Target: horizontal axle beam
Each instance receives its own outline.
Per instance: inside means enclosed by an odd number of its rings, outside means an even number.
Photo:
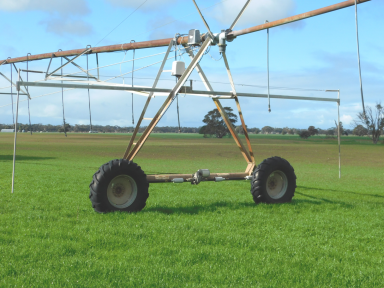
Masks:
[[[259,25],[229,33],[228,37],[232,39],[239,36],[286,24],[305,19],[327,13],[351,6],[355,5],[355,0],[349,0],[343,2],[297,15],[260,25]],[[93,47],[87,54],[101,53],[139,49],[162,47],[168,46],[170,42],[174,38],[166,38],[168,39],[153,40],[140,42],[128,43],[97,47]],[[0,62],[5,64],[47,59],[54,57],[75,56],[83,53],[85,49],[81,48],[82,49],[77,49],[33,55],[8,59],[6,60],[0,60]],[[188,36],[178,38],[178,44],[188,44]],[[371,0],[357,0],[358,5]],[[202,41],[205,39],[202,36]]]
[[[168,93],[168,94],[173,90],[169,89],[160,88],[138,87],[132,87],[121,85],[111,86],[113,85],[101,85],[97,84],[93,85],[75,84],[50,83],[40,82],[31,82],[17,81],[17,87],[24,86],[34,87],[59,88],[91,89],[102,90],[113,90],[133,92],[141,92]],[[184,87],[180,89],[180,94],[195,95],[218,96],[211,98],[222,99],[230,99],[234,98],[234,94],[232,92],[218,91],[207,91],[186,89],[190,87]],[[298,96],[276,95],[270,95],[270,98],[280,99],[301,100],[320,101],[333,102],[340,103],[340,99],[333,98],[313,97]],[[241,97],[268,98],[268,95],[264,94],[244,93],[237,93],[236,96]]]
[[[193,175],[191,174],[167,174],[161,175],[147,175],[147,181],[150,183],[163,183],[172,182],[174,178],[175,179],[178,179],[183,178],[185,183],[186,182],[192,182],[193,180]],[[215,179],[216,177],[223,178],[226,180],[246,180],[246,177],[250,176],[249,175],[249,173],[241,172],[243,173],[212,173],[207,177],[202,179],[201,181],[216,181]]]

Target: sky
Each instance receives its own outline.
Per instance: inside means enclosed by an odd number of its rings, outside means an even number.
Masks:
[[[0,59],[65,50],[128,43],[174,37],[175,33],[186,34],[191,29],[199,29],[203,34],[206,29],[192,1],[182,0],[68,0],[64,1],[48,0],[0,0],[0,23],[2,39],[0,43]],[[345,128],[353,128],[356,114],[362,110],[357,57],[355,18],[354,6],[286,25],[270,29],[270,78],[271,94],[298,96],[329,97],[336,98],[338,93],[328,93],[323,90],[340,89],[341,100],[340,116]],[[267,100],[241,97],[240,102],[247,126],[261,128],[265,126],[304,128],[312,125],[324,129],[334,127],[337,116],[337,103],[272,99],[270,114]],[[358,14],[362,75],[365,104],[369,106],[384,100],[384,36],[384,0],[374,0],[358,5]],[[237,92],[267,93],[267,34],[266,30],[238,37],[227,46],[227,55]],[[234,30],[253,26],[338,3],[340,0],[307,1],[303,0],[253,0],[236,26]],[[105,125],[132,126],[132,94],[124,92],[90,90],[92,124]],[[52,124],[57,125],[63,122],[62,93],[56,88],[31,88],[30,114],[32,123]],[[246,0],[196,0],[213,33],[229,28]],[[202,127],[204,115],[216,107],[211,99],[179,94],[180,126],[189,127]],[[89,99],[87,90],[70,90],[63,93],[66,123],[72,124],[90,124]],[[216,91],[231,91],[223,60],[216,46],[212,46],[200,63]],[[134,85],[152,86],[160,65],[159,63],[134,73]],[[11,124],[16,107],[15,103],[12,114],[11,96],[0,94],[0,123]],[[132,60],[134,51],[99,54],[99,66]],[[132,71],[132,61],[101,69],[100,75],[103,80]],[[157,126],[177,126],[177,111],[175,101]],[[135,123],[140,115],[146,99],[142,96],[133,95],[133,111]],[[25,96],[20,96],[19,123],[28,123],[28,103]],[[151,102],[144,117],[152,118],[166,98],[157,96]],[[166,52],[166,47],[135,50],[135,59]],[[134,61],[135,69],[161,61],[165,54],[161,54]],[[169,73],[163,72],[158,88],[172,88],[176,81]],[[49,60],[29,62],[29,69],[46,71]],[[195,72],[190,76],[194,89],[206,90]],[[8,82],[0,77],[0,93],[9,93],[11,89]],[[131,73],[110,82],[131,84]],[[11,65],[2,65],[0,72],[11,78]],[[29,81],[42,80],[42,74],[28,73]],[[88,68],[96,67],[95,55],[88,55]],[[231,107],[236,111],[235,100],[222,100],[222,105]],[[81,56],[77,62],[81,67],[87,68],[87,56]],[[52,61],[50,71],[59,67],[62,60],[58,58]],[[78,72],[77,67],[64,67],[64,73]],[[188,65],[190,61],[185,54],[177,57]],[[170,71],[173,59],[169,59],[164,69]],[[16,64],[17,68],[26,68],[26,62]],[[142,126],[149,125],[145,119]],[[13,69],[13,80],[17,76]]]

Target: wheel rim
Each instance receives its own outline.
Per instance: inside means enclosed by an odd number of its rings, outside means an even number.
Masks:
[[[288,180],[286,174],[281,171],[278,170],[273,172],[268,177],[266,186],[268,195],[272,198],[274,199],[278,199],[282,197],[286,193],[288,185]]]
[[[135,180],[131,177],[127,175],[119,175],[114,178],[109,184],[107,190],[107,196],[109,201],[111,205],[117,208],[127,208],[133,203],[136,198],[137,194],[137,186]]]

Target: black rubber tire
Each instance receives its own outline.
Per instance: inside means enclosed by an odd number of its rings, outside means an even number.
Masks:
[[[149,196],[148,190],[149,184],[146,179],[146,175],[136,163],[123,159],[115,159],[101,166],[97,172],[93,175],[93,179],[90,185],[90,192],[89,197],[92,203],[92,206],[96,212],[103,213],[117,211],[134,212],[141,211],[146,205],[146,201]],[[127,175],[133,179],[137,188],[135,191],[137,191],[136,196],[133,201],[128,207],[120,208],[114,206],[108,198],[107,191],[109,183],[116,177],[120,175]]]
[[[270,158],[266,159],[257,166],[252,175],[251,189],[251,193],[256,204],[257,203],[263,202],[268,203],[283,203],[290,202],[293,198],[296,187],[296,176],[293,168],[288,161],[280,157],[275,156]],[[267,182],[269,177],[272,173],[278,171],[279,171],[285,174],[287,183],[286,191],[282,195],[278,195],[278,198],[274,198],[269,195],[267,191]]]

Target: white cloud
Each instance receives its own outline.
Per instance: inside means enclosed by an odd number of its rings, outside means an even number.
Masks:
[[[131,8],[137,9],[135,8],[137,8],[141,5],[140,9],[145,10],[151,10],[156,9],[159,7],[176,2],[176,0],[149,0],[143,4],[144,0],[107,0],[105,1],[115,6]]]
[[[41,21],[40,24],[46,25],[46,31],[52,33],[62,36],[67,34],[74,35],[83,36],[91,34],[93,30],[92,26],[80,19],[72,19],[69,17],[63,18],[52,18],[48,20]]]
[[[341,116],[340,121],[345,125],[350,125],[353,121],[353,117],[350,115],[345,115],[345,114]]]
[[[149,39],[158,39],[174,37],[176,32],[183,31],[188,31],[191,27],[195,27],[200,23],[187,23],[182,20],[175,19],[174,17],[168,15],[161,18],[154,18],[147,22],[147,31],[151,33],[147,35]]]
[[[46,31],[62,36],[66,34],[82,36],[90,34],[92,31],[92,26],[79,18],[79,17],[91,13],[86,0],[67,0],[63,1],[55,0],[0,0],[0,10],[13,12],[26,11],[42,11],[49,14],[51,16],[40,22],[40,24],[46,25]]]
[[[236,26],[237,27],[247,25],[256,25],[264,23],[266,19],[271,22],[292,15],[295,9],[295,4],[294,0],[259,0],[257,1],[251,1],[249,5],[240,19]],[[244,0],[240,0],[238,1],[228,1],[224,2],[220,5],[217,5],[214,9],[212,15],[216,20],[225,25],[230,26],[243,7],[246,1]]]
[[[75,14],[82,15],[90,13],[86,0],[64,0],[66,1],[57,0],[0,0],[0,10],[11,11],[17,12],[18,11],[29,11],[33,10],[44,11],[52,13],[56,12],[62,14]]]

